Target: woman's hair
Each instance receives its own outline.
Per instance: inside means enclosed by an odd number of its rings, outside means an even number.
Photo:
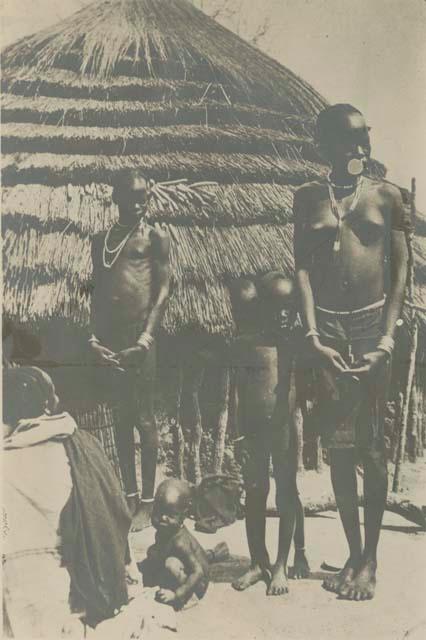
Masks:
[[[19,420],[29,418],[33,418],[41,415],[45,410],[47,401],[51,398],[54,393],[54,387],[48,376],[42,370],[35,367],[18,367],[14,368],[8,368],[3,370],[3,423],[10,425],[16,425]]]
[[[145,179],[148,188],[150,182],[148,177],[141,169],[125,169],[118,172],[115,176],[112,183],[113,189],[113,198],[129,189],[135,179]]]
[[[316,125],[316,141],[320,144],[325,144],[330,141],[338,135],[339,127],[341,118],[347,115],[357,114],[362,115],[360,111],[351,105],[346,103],[340,103],[327,107],[320,112],[317,118]]]

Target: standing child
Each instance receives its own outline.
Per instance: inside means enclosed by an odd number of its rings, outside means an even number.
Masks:
[[[250,280],[242,279],[235,283],[232,291],[236,322],[240,335],[236,342],[233,365],[238,367],[239,421],[242,426],[241,447],[242,466],[246,495],[246,530],[252,565],[245,574],[233,583],[234,589],[243,590],[263,579],[268,584],[267,595],[280,595],[288,592],[287,563],[292,539],[295,532],[295,577],[301,578],[309,576],[309,567],[304,550],[303,507],[299,499],[296,481],[297,469],[297,435],[291,425],[289,400],[293,355],[290,338],[290,327],[294,321],[293,304],[293,284],[280,273],[272,273],[263,277],[257,284]],[[270,486],[269,469],[271,456],[273,464],[276,487],[276,503],[280,518],[278,552],[275,564],[271,565],[265,542],[266,516],[266,504]]]

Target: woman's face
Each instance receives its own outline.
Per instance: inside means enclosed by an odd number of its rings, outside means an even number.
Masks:
[[[362,115],[357,112],[345,114],[339,114],[339,118],[336,118],[336,125],[332,133],[322,145],[324,155],[331,164],[334,170],[352,175],[356,175],[358,166],[361,173],[365,169],[371,154],[371,148],[369,130]]]

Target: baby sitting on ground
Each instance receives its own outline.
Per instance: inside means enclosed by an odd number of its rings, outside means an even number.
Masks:
[[[159,586],[156,597],[159,602],[173,606],[177,610],[181,609],[194,597],[199,600],[205,596],[209,583],[209,563],[218,559],[212,551],[206,551],[184,525],[185,518],[189,515],[191,505],[192,489],[188,482],[176,479],[167,479],[160,484],[156,492],[151,520],[153,526],[156,530],[155,543],[148,549],[147,557],[142,563],[141,567],[143,578],[144,586]]]

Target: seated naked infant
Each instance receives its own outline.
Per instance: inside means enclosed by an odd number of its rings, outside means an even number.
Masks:
[[[191,487],[187,482],[176,479],[167,479],[160,484],[156,492],[151,520],[156,531],[155,542],[148,550],[147,557],[141,564],[144,586],[160,586],[155,596],[159,602],[170,605],[177,609],[182,609],[194,595],[200,600],[205,594],[209,583],[209,552],[205,551],[199,543],[184,525],[184,521],[189,513],[191,502]]]

